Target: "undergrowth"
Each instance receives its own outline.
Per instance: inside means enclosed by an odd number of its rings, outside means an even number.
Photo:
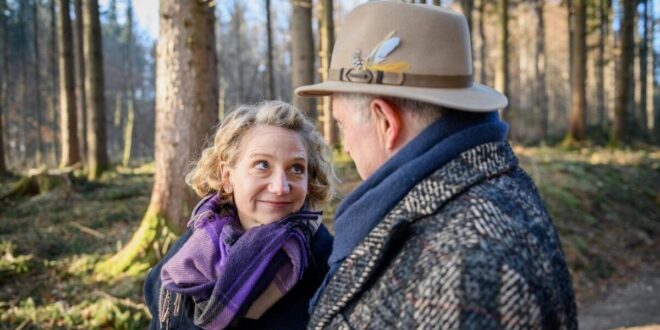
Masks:
[[[137,228],[147,208],[151,184],[152,167],[148,165],[138,169],[121,168],[106,174],[99,182],[91,183],[84,180],[75,180],[70,191],[55,191],[36,196],[0,201],[0,329],[145,329],[150,317],[143,300],[142,289],[145,273],[127,275],[112,281],[94,276],[94,267],[122,248]],[[584,148],[572,150],[544,147],[529,148],[516,147],[522,166],[536,182],[558,230],[579,301],[588,299],[608,282],[626,280],[643,264],[657,265],[660,198],[657,182],[660,182],[660,150],[619,150]],[[341,199],[361,182],[353,164],[344,154],[335,153],[336,171],[341,181],[337,189],[339,196],[324,212],[325,222],[331,227],[333,212]],[[0,195],[18,177],[1,178]]]

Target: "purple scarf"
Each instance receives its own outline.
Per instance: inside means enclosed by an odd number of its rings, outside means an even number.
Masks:
[[[193,323],[205,329],[220,329],[228,326],[236,316],[243,316],[269,285],[274,285],[275,290],[269,291],[277,300],[291,289],[301,278],[306,267],[309,250],[309,242],[321,222],[321,212],[300,211],[276,222],[252,228],[246,231],[242,229],[234,208],[226,204],[222,205],[218,195],[213,195],[205,198],[187,225],[194,230],[191,236],[182,247],[163,267],[161,274],[163,288],[161,296],[167,291],[177,294],[192,296],[195,306]]]

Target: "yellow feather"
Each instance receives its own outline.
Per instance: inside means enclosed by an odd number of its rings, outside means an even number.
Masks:
[[[368,70],[376,71],[391,72],[402,72],[406,71],[410,68],[410,64],[407,62],[402,61],[400,62],[388,63],[384,63],[372,65],[367,67]]]

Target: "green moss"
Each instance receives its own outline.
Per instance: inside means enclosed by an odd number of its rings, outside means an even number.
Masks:
[[[72,305],[61,301],[43,305],[38,305],[32,297],[22,300],[15,306],[10,306],[6,303],[0,301],[0,324],[22,324],[28,328],[89,329],[146,329],[150,318],[149,312],[143,304],[137,304],[105,294],[99,293],[97,298],[92,300],[85,300],[77,304]]]
[[[108,277],[113,278],[123,275],[137,274],[143,272],[156,262],[166,251],[170,244],[177,236],[166,227],[166,220],[154,207],[150,207],[144,216],[139,227],[127,245],[114,255],[108,259],[98,264],[95,269],[96,274],[104,278]]]

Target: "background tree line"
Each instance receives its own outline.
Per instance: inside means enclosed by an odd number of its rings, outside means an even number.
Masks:
[[[51,167],[93,162],[103,169],[114,163],[128,164],[130,158],[151,159],[154,151],[155,44],[136,28],[131,1],[109,0],[101,11],[93,12],[95,1],[28,0],[24,1],[0,0],[0,87],[2,155],[1,169],[34,167],[45,164]],[[657,20],[652,0],[623,1],[603,0],[522,1],[518,0],[457,0],[453,1],[429,1],[428,5],[442,5],[462,11],[468,19],[473,39],[474,74],[477,81],[493,86],[509,95],[510,105],[502,113],[512,124],[511,140],[524,143],[594,140],[614,144],[639,140],[657,142],[660,130],[657,97],[655,33]],[[251,2],[222,1],[213,9],[217,19],[214,25],[218,65],[218,111],[220,118],[237,104],[275,98],[292,101],[317,120],[329,142],[338,144],[328,102],[297,98],[291,94],[295,86],[322,80],[328,66],[337,22],[359,1],[264,0]],[[95,24],[100,24],[100,35],[93,32]],[[89,157],[90,145],[97,156]],[[89,87],[93,96],[85,95]],[[88,63],[85,51],[90,51]],[[86,12],[90,22],[85,24]]]

